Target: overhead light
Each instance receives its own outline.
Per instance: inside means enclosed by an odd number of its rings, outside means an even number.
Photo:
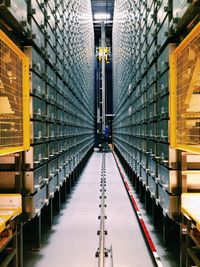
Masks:
[[[94,19],[99,20],[106,20],[110,19],[111,15],[108,13],[95,13],[94,15]]]
[[[102,20],[94,20],[93,23],[96,24],[101,24]],[[107,20],[106,19],[105,24],[112,24],[114,22],[111,20]]]

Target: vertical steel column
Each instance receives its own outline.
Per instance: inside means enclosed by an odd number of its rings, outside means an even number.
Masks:
[[[106,73],[105,56],[106,39],[105,32],[105,22],[106,21],[102,20],[101,27],[101,38],[102,56],[102,134],[104,134],[105,130],[105,117],[106,101],[105,97],[106,83]]]
[[[101,85],[101,71],[100,66],[98,66],[98,70],[96,79],[97,79],[98,84],[97,87],[97,123],[98,127],[100,127],[101,119],[100,108],[101,102],[100,104],[101,89],[100,91]]]

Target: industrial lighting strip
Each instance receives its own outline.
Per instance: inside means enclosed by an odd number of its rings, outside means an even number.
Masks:
[[[105,236],[107,233],[107,231],[105,229],[105,219],[107,218],[105,214],[105,210],[106,204],[105,205],[106,194],[105,196],[106,188],[105,190],[106,184],[106,178],[105,159],[105,153],[103,153],[102,155],[102,159],[101,178],[101,190],[100,188],[101,193],[100,200],[101,198],[101,203],[99,206],[101,209],[101,213],[99,217],[100,221],[100,229],[97,233],[99,236],[99,247],[97,252],[96,253],[96,257],[99,257],[98,264],[99,267],[104,267],[105,265],[105,257],[109,256],[108,255],[108,251],[105,247]]]
[[[159,256],[158,255],[156,248],[148,230],[145,223],[135,199],[132,191],[130,187],[128,179],[125,176],[122,169],[120,164],[118,160],[117,159],[115,152],[113,150],[113,155],[118,168],[124,184],[127,192],[129,196],[130,200],[135,212],[143,234],[145,238],[151,252],[153,259],[154,260],[157,267],[163,267],[163,265]]]

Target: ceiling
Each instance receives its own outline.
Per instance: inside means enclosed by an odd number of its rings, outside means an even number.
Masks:
[[[100,13],[104,12],[112,14],[111,15],[111,19],[113,18],[114,4],[114,0],[91,0],[92,4],[92,8],[93,14],[96,13]]]
[[[111,43],[112,37],[112,25],[114,8],[114,4],[115,0],[91,0],[92,6],[93,19],[95,13],[109,13],[111,17],[106,25],[106,37],[111,40],[110,41]],[[99,23],[95,23],[95,19],[94,21],[95,41],[95,42],[98,46],[98,44],[101,34],[101,24]]]

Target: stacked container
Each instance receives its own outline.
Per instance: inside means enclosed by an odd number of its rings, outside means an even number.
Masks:
[[[173,218],[178,212],[179,187],[178,182],[178,160],[177,151],[169,147],[169,123],[170,119],[169,108],[169,57],[171,52],[175,49],[176,45],[172,43],[175,24],[182,16],[189,5],[186,1],[180,4],[175,4],[179,1],[166,0],[156,1],[152,0],[146,1],[130,1],[116,0],[114,19],[113,36],[114,98],[114,108],[115,118],[113,124],[113,137],[114,143],[117,149],[134,172],[138,180],[144,185],[146,189],[155,200],[162,208],[164,213]]]
[[[39,214],[42,207],[47,204],[66,179],[70,176],[93,145],[94,143],[94,108],[93,75],[94,38],[91,9],[91,4],[89,0],[50,0],[46,1],[42,0],[16,1],[11,0],[8,5],[6,1],[0,4],[8,16],[3,19],[8,22],[17,29],[19,33],[24,35],[20,40],[24,51],[29,58],[30,64],[30,109],[31,119],[30,123],[31,131],[31,150],[24,152],[23,173],[23,185],[22,190],[24,198],[24,209],[29,218],[33,218],[37,214]],[[13,181],[13,188],[15,188],[15,179],[9,179]],[[17,41],[17,36],[13,35],[12,38]],[[18,12],[19,16],[14,15],[16,9]],[[10,23],[15,20],[15,25]]]

